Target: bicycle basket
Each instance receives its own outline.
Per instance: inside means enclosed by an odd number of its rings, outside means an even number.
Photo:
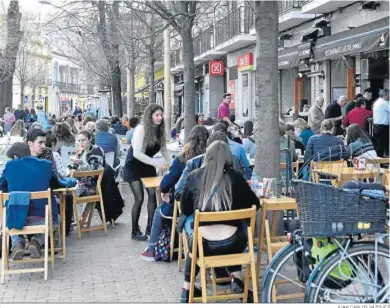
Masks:
[[[347,191],[327,185],[314,183],[296,179],[293,183],[303,235],[307,237],[324,237],[384,232],[386,220],[386,199],[366,196],[356,192]]]

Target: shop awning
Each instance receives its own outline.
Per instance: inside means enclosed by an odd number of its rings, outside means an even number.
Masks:
[[[148,89],[149,85],[147,84],[145,85],[140,88],[136,89],[135,94],[143,93],[144,92],[148,93],[149,87]],[[161,82],[165,79],[163,78],[161,78],[154,81],[154,87],[155,87]]]
[[[278,68],[281,69],[287,69],[295,67],[298,67],[300,61],[298,57],[298,46],[294,46],[294,47],[287,48],[282,50],[278,52]]]
[[[317,39],[314,49],[314,61],[320,61],[330,59],[339,58],[346,55],[350,55],[387,49],[389,48],[389,17],[386,17],[375,22],[329,36]]]

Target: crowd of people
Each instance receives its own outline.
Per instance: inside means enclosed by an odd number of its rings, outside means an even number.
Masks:
[[[131,211],[132,240],[148,241],[146,248],[139,255],[145,261],[155,261],[157,241],[165,226],[165,216],[172,216],[174,199],[180,201],[181,212],[178,223],[178,231],[185,230],[189,237],[190,250],[192,245],[193,224],[195,211],[210,212],[229,211],[249,208],[255,205],[260,208],[259,200],[247,184],[252,175],[251,160],[255,158],[257,148],[255,138],[256,125],[251,121],[247,121],[241,126],[236,124],[230,113],[230,94],[225,94],[216,119],[198,113],[197,125],[193,127],[185,143],[183,137],[184,118],[178,117],[172,130],[171,140],[166,140],[163,108],[156,104],[148,104],[141,119],[115,116],[95,121],[93,115],[82,115],[78,113],[65,118],[49,117],[39,105],[37,114],[31,110],[29,120],[21,105],[13,114],[8,107],[3,118],[4,132],[9,134],[8,138],[18,137],[25,141],[13,143],[7,154],[12,161],[6,165],[1,180],[1,185],[11,190],[42,189],[31,184],[41,172],[40,168],[52,168],[40,182],[45,181],[46,186],[58,185],[58,179],[69,176],[71,170],[95,170],[106,167],[105,154],[114,152],[113,171],[120,163],[119,159],[123,154],[120,148],[122,142],[130,145],[123,168],[123,180],[129,184],[134,200]],[[370,93],[368,88],[363,95],[357,95],[356,100],[348,103],[345,95],[329,104],[323,113],[324,98],[318,96],[308,113],[308,121],[297,117],[292,124],[280,120],[279,126],[281,162],[320,160],[326,148],[340,147],[340,151],[330,153],[339,159],[341,154],[356,157],[368,154],[374,157],[388,155],[389,147],[389,90],[381,90],[377,102],[369,103]],[[246,221],[200,225],[205,255],[239,253],[244,251],[247,246]],[[165,174],[160,185],[162,203],[157,205],[155,188],[147,188],[147,222],[143,233],[139,222],[142,206],[144,202],[144,186],[140,178],[154,177],[159,173]],[[242,293],[243,285],[240,266],[217,271],[217,275],[231,277],[231,290]],[[95,194],[96,178],[83,178],[78,185],[78,196]],[[188,302],[191,264],[191,257],[186,260],[181,302]],[[61,148],[74,146],[78,149],[69,166],[64,165],[61,159]],[[184,144],[179,155],[173,158],[167,148],[167,142],[180,139]],[[36,176],[20,182],[26,183],[22,186],[13,186],[17,181],[15,171],[25,169]],[[13,242],[13,258],[23,258],[22,250],[27,249],[18,237]],[[35,237],[30,243],[33,254],[38,256],[42,241]],[[368,133],[368,118],[373,118],[373,139]],[[153,157],[160,152],[163,158],[158,160]],[[343,116],[342,108],[346,105],[347,110]],[[195,294],[199,296],[200,290],[195,288]],[[41,211],[31,215],[42,216]],[[32,223],[40,220],[33,218]],[[58,211],[52,214],[58,217]]]

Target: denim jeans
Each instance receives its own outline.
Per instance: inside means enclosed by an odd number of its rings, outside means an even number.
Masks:
[[[20,235],[13,235],[11,236],[12,244],[12,248],[14,248],[18,243],[23,242],[24,242],[24,237]],[[32,235],[32,239],[33,239],[37,240],[41,247],[45,241],[45,234],[43,233],[39,234]],[[42,218],[43,219],[32,222],[28,222],[24,225],[27,226],[32,226],[43,225],[45,224],[45,220],[43,216]],[[58,223],[54,223],[53,221],[53,232],[57,229],[58,225]],[[60,216],[58,216],[58,221],[60,221]]]
[[[154,213],[151,229],[150,237],[149,242],[148,251],[152,251],[154,246],[154,243],[159,240],[158,239],[164,226],[164,219],[161,214],[160,210],[162,206],[163,205],[159,205],[156,209]]]

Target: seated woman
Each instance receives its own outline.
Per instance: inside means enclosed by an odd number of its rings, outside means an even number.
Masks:
[[[181,199],[181,210],[183,214],[188,216],[193,214],[197,209],[203,212],[210,212],[229,211],[249,208],[255,204],[259,209],[259,200],[249,187],[246,181],[241,174],[233,170],[233,157],[228,145],[224,142],[220,141],[215,141],[207,148],[204,160],[201,168],[190,173],[187,178],[183,191]],[[221,222],[213,224],[202,224],[199,228],[203,237],[204,256],[208,256],[241,253],[247,248],[247,233],[244,231],[246,222],[238,221],[230,221],[225,223]],[[241,266],[232,266],[227,268],[231,274],[231,287],[234,292],[242,292],[243,288],[243,283],[241,279]],[[185,275],[183,289],[181,296],[181,302],[188,302],[189,295],[191,268],[191,258],[188,254],[186,261],[185,268]],[[193,242],[192,234],[189,239],[189,248],[191,252]],[[197,296],[201,293],[196,287],[195,292]],[[196,267],[196,275],[200,269]]]
[[[254,126],[253,122],[248,120],[244,124],[244,133],[242,137],[243,137],[243,142],[242,144],[246,153],[246,154],[250,154],[250,158],[253,159],[255,158],[255,152],[256,148],[255,141],[253,137]]]
[[[57,143],[57,138],[53,135],[51,131],[50,130],[47,132],[45,146],[50,149],[52,149],[52,152],[57,172],[58,175],[63,178],[69,176],[69,170],[63,163],[61,157],[59,153],[54,151],[53,150]]]
[[[73,147],[75,146],[75,136],[72,132],[70,126],[66,123],[58,123],[52,128],[52,132],[55,137],[56,137],[57,141],[57,142],[53,150],[54,151],[60,151],[62,146]]]
[[[303,119],[302,118],[298,118],[294,121],[295,129],[295,133],[302,139],[305,149],[307,145],[310,137],[314,135],[314,133],[311,129],[307,122]]]
[[[98,146],[92,144],[93,136],[91,132],[87,130],[82,130],[78,135],[78,142],[79,148],[77,151],[76,158],[71,160],[75,166],[74,166],[77,171],[84,171],[97,170],[105,167],[104,151]],[[93,177],[85,177],[87,178],[82,178],[78,181],[78,185],[77,196],[85,196],[92,195],[96,194],[96,189],[97,179]]]
[[[309,161],[309,160],[318,161],[325,159],[334,161],[342,159],[345,154],[345,149],[344,144],[342,139],[334,135],[335,128],[333,120],[329,119],[325,119],[321,124],[320,133],[321,134],[312,136],[309,140],[307,146],[305,150],[304,159],[305,163]]]
[[[346,140],[347,146],[346,151],[348,156],[349,155],[352,157],[358,157],[377,158],[377,154],[371,141],[368,135],[356,124],[351,124],[347,129]]]
[[[154,254],[154,244],[158,239],[163,227],[164,220],[161,214],[161,210],[165,216],[173,216],[173,205],[174,187],[180,178],[186,165],[187,161],[199,155],[203,154],[206,150],[206,146],[209,133],[205,127],[199,125],[192,128],[190,133],[187,145],[186,143],[183,150],[180,154],[173,162],[169,170],[169,173],[164,176],[160,185],[160,189],[162,194],[163,202],[160,206],[157,207],[154,213],[149,241],[149,245],[141,255],[141,259],[148,261],[155,261]]]
[[[25,137],[27,133],[26,129],[25,128],[24,121],[22,120],[17,120],[12,128],[10,132],[10,136],[13,137]]]

